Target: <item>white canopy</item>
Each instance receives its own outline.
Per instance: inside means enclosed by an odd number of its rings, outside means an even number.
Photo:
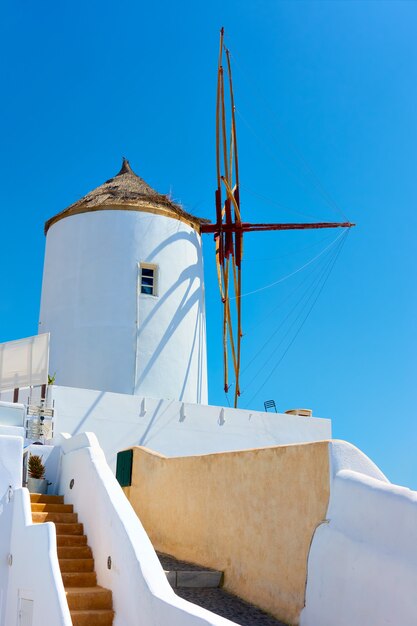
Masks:
[[[0,344],[0,391],[47,384],[48,380],[49,354],[49,333],[38,335],[19,340]]]

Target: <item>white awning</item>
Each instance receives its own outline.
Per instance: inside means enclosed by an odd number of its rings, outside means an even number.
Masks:
[[[49,333],[43,334],[15,341],[8,342],[0,344],[0,391],[47,384],[48,380],[49,356]]]

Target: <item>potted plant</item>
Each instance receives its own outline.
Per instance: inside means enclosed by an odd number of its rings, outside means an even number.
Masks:
[[[32,454],[29,458],[28,465],[28,478],[27,485],[29,492],[34,493],[43,494],[47,494],[48,482],[45,476],[45,466],[42,461],[42,457],[37,455]]]
[[[56,373],[55,371],[53,375],[48,374],[48,385],[50,386],[55,384],[56,377]]]
[[[48,380],[47,385],[42,386],[41,397],[41,401],[43,400],[46,405],[48,405],[50,400],[51,391],[51,387],[55,384],[56,378],[56,373],[55,371],[53,375],[48,374]]]

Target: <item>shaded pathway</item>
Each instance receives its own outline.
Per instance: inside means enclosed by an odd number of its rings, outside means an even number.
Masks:
[[[221,588],[217,587],[207,587],[179,586],[175,588],[176,594],[186,600],[198,605],[234,622],[241,626],[286,626],[286,625],[260,609],[225,591]],[[197,565],[178,560],[171,556],[163,554],[157,554],[165,571],[170,572],[205,572],[209,571],[208,569]]]
[[[242,626],[284,626],[286,625],[261,610],[233,595],[226,592],[220,588],[210,588],[206,589],[194,588],[179,588],[174,591],[181,597],[232,621]]]

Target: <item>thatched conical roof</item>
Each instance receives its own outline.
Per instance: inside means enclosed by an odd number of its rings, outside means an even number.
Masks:
[[[160,214],[183,221],[191,225],[198,231],[201,224],[209,222],[205,219],[196,217],[186,212],[177,204],[171,201],[168,196],[158,193],[141,178],[134,173],[130,166],[129,161],[124,158],[121,168],[117,175],[107,181],[64,210],[45,222],[45,234],[55,222],[70,216],[82,213],[103,210],[134,210]]]

